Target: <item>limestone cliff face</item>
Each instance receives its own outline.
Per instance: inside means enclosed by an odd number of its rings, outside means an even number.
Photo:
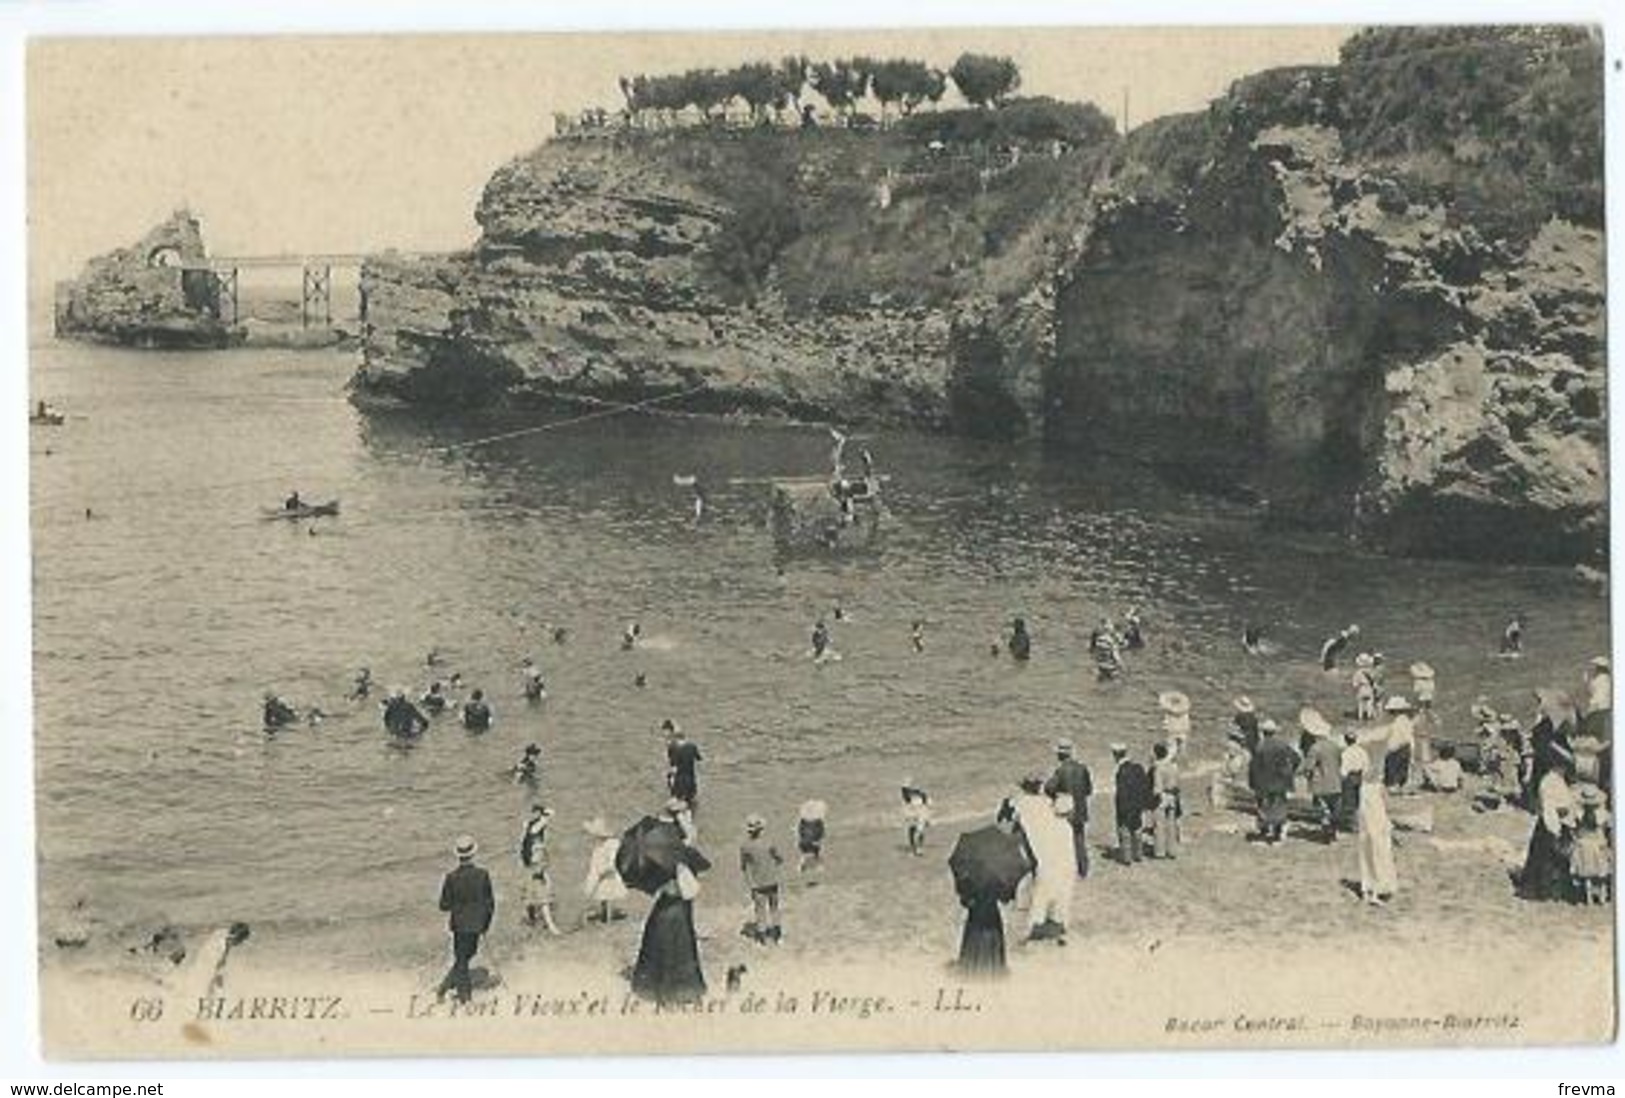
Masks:
[[[199,223],[188,211],[179,210],[132,245],[92,259],[78,278],[58,288],[54,325],[58,337],[139,347],[189,348],[225,346],[235,335],[220,319],[218,286],[205,264],[207,257]]]
[[[1479,229],[1445,189],[1421,186],[1402,161],[1375,161],[1346,149],[1347,118],[1336,99],[1346,73],[1307,70],[1278,76],[1263,105],[1256,87],[1239,89],[1205,116],[1176,120],[1141,138],[1098,203],[1092,232],[1059,291],[1047,432],[1059,444],[1127,452],[1214,487],[1256,495],[1279,521],[1338,529],[1394,551],[1516,560],[1597,561],[1606,553],[1602,233],[1552,217],[1519,239]],[[1192,162],[1172,167],[1158,156],[1180,146],[1199,150]]]
[[[372,329],[354,385],[363,398],[463,406],[554,398],[623,401],[671,397],[674,409],[949,427],[1004,436],[1025,434],[1038,423],[1049,316],[1040,270],[1050,262],[1057,208],[1082,188],[1041,187],[1051,199],[1031,204],[1023,192],[1039,174],[1087,178],[1076,154],[1050,156],[979,179],[950,164],[908,169],[919,150],[880,134],[700,134],[552,142],[494,174],[476,212],[483,235],[467,255],[418,260],[376,256],[362,272]],[[965,201],[949,203],[943,191],[963,188]]]

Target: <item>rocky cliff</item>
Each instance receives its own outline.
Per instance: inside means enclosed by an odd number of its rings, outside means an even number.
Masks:
[[[207,256],[199,223],[187,210],[178,210],[134,244],[90,260],[78,278],[58,288],[55,310],[55,329],[57,337],[140,347],[220,347],[232,342],[236,335],[221,321],[218,284],[206,265]]]
[[[1596,561],[1606,552],[1603,240],[1592,169],[1572,149],[1600,138],[1571,107],[1600,98],[1600,54],[1584,35],[1453,31],[1428,39],[1386,31],[1355,38],[1337,68],[1275,72],[1244,82],[1202,115],[1166,120],[1134,135],[1099,195],[1089,237],[1061,283],[1046,430],[1060,445],[1128,451],[1218,487],[1257,494],[1280,521],[1340,529],[1395,551],[1521,560]],[[1571,115],[1558,148],[1526,156],[1527,172],[1508,178],[1509,143],[1529,140],[1518,111]],[[1486,113],[1480,103],[1489,65],[1516,73],[1505,105]],[[1440,104],[1402,98],[1418,74],[1455,118],[1449,126],[1415,116]],[[1532,108],[1519,88],[1547,91],[1547,101]]]
[[[907,423],[1018,435],[1037,423],[1049,334],[1046,272],[1105,149],[1028,143],[1028,154],[982,148],[944,152],[901,132],[873,133],[696,130],[653,134],[624,133],[555,140],[495,173],[476,211],[483,235],[470,253],[429,259],[376,256],[362,272],[371,327],[354,387],[362,397],[454,406],[557,398],[632,401],[668,396],[681,409]]]
[[[1605,550],[1599,45],[1583,32],[1454,28],[1360,33],[1334,68],[1271,71],[1241,82],[1204,112],[1142,126],[1127,141],[961,140],[967,129],[917,118],[884,133],[751,131],[604,132],[551,142],[494,174],[476,211],[483,234],[469,253],[424,261],[381,255],[363,271],[372,327],[354,383],[358,397],[450,408],[554,399],[669,402],[682,409],[905,423],[998,437],[1038,437],[1062,452],[1119,451],[1215,489],[1259,498],[1279,521],[1336,529],[1401,552],[1596,562]]]

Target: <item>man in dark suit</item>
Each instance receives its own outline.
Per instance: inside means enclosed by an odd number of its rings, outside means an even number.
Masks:
[[[1074,758],[1075,747],[1071,739],[1060,739],[1055,746],[1059,764],[1043,788],[1044,794],[1053,799],[1062,794],[1071,796],[1074,808],[1068,817],[1072,832],[1077,873],[1080,878],[1087,877],[1089,868],[1088,846],[1087,841],[1088,799],[1092,794],[1092,777],[1086,766]]]
[[[1119,742],[1111,746],[1115,770],[1115,809],[1117,840],[1117,857],[1123,865],[1141,862],[1141,843],[1145,812],[1152,807],[1153,798],[1151,784],[1148,773],[1142,765],[1129,758],[1127,747]]]
[[[473,838],[465,835],[456,840],[455,852],[459,865],[444,877],[438,908],[449,915],[449,926],[453,942],[453,963],[437,990],[437,997],[443,997],[448,989],[454,989],[459,1002],[467,1002],[471,998],[472,984],[469,966],[478,949],[480,938],[489,928],[494,915],[495,901],[491,878],[486,870],[474,864],[477,846]]]
[[[1292,789],[1299,764],[1298,753],[1277,735],[1278,729],[1273,720],[1265,719],[1260,726],[1261,738],[1249,764],[1249,784],[1257,799],[1259,825],[1258,838],[1272,845],[1281,841],[1287,817],[1287,798]]]

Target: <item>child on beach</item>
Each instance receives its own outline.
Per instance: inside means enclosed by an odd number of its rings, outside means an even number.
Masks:
[[[777,944],[783,939],[779,916],[780,866],[783,860],[777,849],[763,835],[766,825],[765,818],[753,814],[745,820],[745,838],[740,847],[740,866],[753,906],[753,920],[746,928],[746,935],[761,944]]]
[[[1604,806],[1605,797],[1598,787],[1586,785],[1579,792],[1580,817],[1570,856],[1570,871],[1576,894],[1585,904],[1608,904],[1611,900],[1612,864],[1611,845],[1611,815]]]
[[[607,826],[601,815],[583,823],[583,830],[594,843],[583,885],[583,893],[591,908],[586,916],[586,922],[598,921],[606,924],[625,917],[618,905],[627,898],[628,890],[615,866],[621,840]]]
[[[552,812],[538,803],[532,806],[530,818],[522,835],[519,856],[526,873],[523,895],[526,925],[532,927],[541,923],[553,937],[562,934],[554,918],[554,892],[550,876],[545,842],[546,828],[552,817]]]
[[[797,871],[804,874],[811,870],[819,870],[822,864],[822,847],[826,832],[825,818],[828,808],[822,800],[809,800],[802,805],[798,814],[797,833],[799,858]]]
[[[913,856],[923,856],[926,834],[931,822],[931,809],[929,794],[913,782],[912,778],[904,778],[901,787],[904,819],[909,850]]]

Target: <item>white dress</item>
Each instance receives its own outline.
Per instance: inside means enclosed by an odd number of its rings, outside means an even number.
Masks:
[[[1036,861],[1030,904],[1030,921],[1035,926],[1048,920],[1066,926],[1068,922],[1077,878],[1074,845],[1070,824],[1055,814],[1051,802],[1046,798],[1034,798],[1025,805],[1028,810],[1023,814],[1018,807],[1018,818]]]
[[[600,841],[593,849],[583,887],[583,891],[589,902],[594,904],[622,902],[627,896],[628,890],[615,868],[615,861],[621,841],[614,836]]]
[[[1360,790],[1358,814],[1357,844],[1362,895],[1386,896],[1397,892],[1398,884],[1392,842],[1392,826],[1387,812],[1386,791],[1382,782],[1380,768],[1368,769]]]

